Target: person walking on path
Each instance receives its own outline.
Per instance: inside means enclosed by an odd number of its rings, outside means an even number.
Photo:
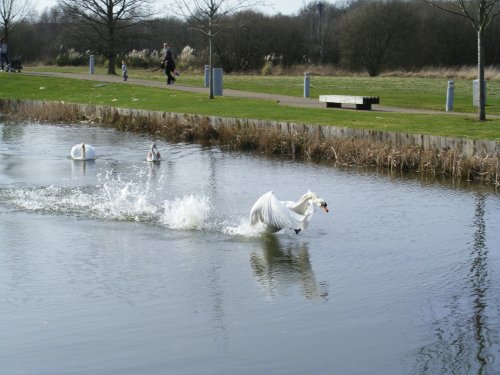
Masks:
[[[174,76],[175,68],[175,64],[172,52],[168,44],[169,43],[164,43],[163,45],[165,56],[163,60],[164,71],[166,76],[167,76],[167,85],[172,85],[175,81],[176,80]]]
[[[4,69],[4,64],[7,68],[9,63],[8,56],[8,48],[7,39],[8,38],[4,37],[0,40],[0,52],[1,68],[2,72]]]
[[[127,67],[126,64],[125,60],[122,60],[122,76],[124,81],[127,81],[128,77]]]

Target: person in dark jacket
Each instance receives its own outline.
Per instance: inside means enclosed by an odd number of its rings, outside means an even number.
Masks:
[[[172,85],[175,81],[174,73],[176,68],[172,52],[168,44],[169,43],[164,43],[163,47],[165,56],[164,55],[163,63],[165,75],[167,76],[167,85]]]
[[[8,48],[7,39],[6,37],[2,37],[0,41],[0,54],[1,66],[1,70],[8,69],[9,65],[8,54]]]

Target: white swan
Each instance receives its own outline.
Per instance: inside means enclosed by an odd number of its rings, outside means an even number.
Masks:
[[[146,160],[149,162],[161,161],[161,157],[160,153],[157,149],[156,144],[153,143],[151,146],[149,151],[148,152]]]
[[[250,215],[250,225],[254,226],[259,224],[264,226],[265,230],[270,233],[276,232],[282,229],[287,228],[293,229],[297,234],[302,230],[306,229],[312,217],[316,206],[322,208],[325,212],[329,212],[325,200],[319,197],[314,193],[310,191],[302,196],[298,202],[288,201],[279,201],[272,191],[270,191],[259,198],[252,207]]]
[[[96,156],[94,147],[88,144],[82,143],[76,145],[72,147],[71,152],[71,157],[76,160],[90,160],[95,159]]]

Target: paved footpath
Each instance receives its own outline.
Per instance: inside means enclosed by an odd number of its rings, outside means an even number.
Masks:
[[[165,82],[130,78],[125,83],[120,75],[95,74],[79,74],[71,73],[26,71],[20,74],[39,76],[46,76],[88,80],[102,82],[109,82],[127,84],[132,84],[164,88],[168,90],[202,93],[209,95],[209,90],[205,87],[195,87],[178,84],[167,86]],[[282,95],[243,91],[230,89],[223,89],[223,95],[227,96],[268,100],[275,101],[282,105],[316,108],[326,108],[325,103],[321,102],[317,99]],[[476,116],[472,113],[447,112],[440,111],[387,107],[382,105],[372,105],[372,111],[385,112],[393,112],[423,114],[444,114],[468,116]],[[328,108],[328,110],[346,110],[346,108],[341,109],[337,108]],[[500,116],[489,115],[488,117],[500,118]]]

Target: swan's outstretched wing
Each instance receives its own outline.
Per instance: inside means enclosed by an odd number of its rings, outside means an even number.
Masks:
[[[255,225],[261,223],[265,225],[268,231],[278,231],[284,228],[296,229],[302,229],[302,216],[295,213],[289,209],[278,200],[271,190],[259,198],[252,207],[250,215],[250,224]]]

